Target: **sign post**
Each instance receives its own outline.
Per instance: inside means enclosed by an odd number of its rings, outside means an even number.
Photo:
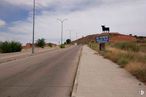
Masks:
[[[96,42],[99,43],[99,49],[100,51],[104,51],[105,49],[105,43],[108,43],[109,41],[109,36],[105,35],[100,36],[96,37]]]

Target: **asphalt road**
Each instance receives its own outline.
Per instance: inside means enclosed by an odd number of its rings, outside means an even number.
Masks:
[[[70,92],[71,94],[74,79],[77,67],[77,65],[81,48],[81,46],[74,46],[60,50],[57,50],[40,54],[17,60],[5,63],[0,64],[0,97],[70,97]]]

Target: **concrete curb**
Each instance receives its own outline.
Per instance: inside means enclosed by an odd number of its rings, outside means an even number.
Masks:
[[[79,57],[77,70],[74,81],[73,86],[72,92],[71,93],[71,97],[76,97],[77,88],[78,86],[78,82],[80,70],[80,61],[82,54],[83,47],[82,47],[80,52],[80,56]]]

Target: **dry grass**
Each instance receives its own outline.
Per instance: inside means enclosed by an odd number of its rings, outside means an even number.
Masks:
[[[124,50],[112,47],[110,45],[108,46],[107,47],[105,52],[98,52],[101,54],[106,58],[107,58],[118,64],[121,68],[124,68],[133,75],[137,77],[140,80],[146,83],[146,53],[145,53],[142,51],[136,52],[134,51]],[[92,44],[92,43],[89,45],[92,49],[97,50],[98,47],[97,44]]]
[[[145,63],[135,62],[131,62],[125,66],[125,69],[135,76],[139,79],[144,82],[146,82],[146,64]]]
[[[139,70],[146,70],[146,64],[138,62],[131,62],[125,66],[126,70],[131,72]]]
[[[140,51],[146,53],[146,42],[144,43],[139,43],[140,49]]]
[[[112,46],[116,48],[121,49],[127,51],[129,51],[132,52],[130,51],[135,52],[139,52],[140,50],[140,45],[139,47],[138,43],[134,42],[116,42],[118,43],[113,43]]]
[[[90,42],[89,41],[88,46],[94,50],[98,51],[99,49],[98,44],[95,42]]]
[[[109,59],[112,60],[112,61],[117,63],[120,67],[124,68],[128,71],[133,75],[137,77],[140,80],[144,82],[146,82],[146,54],[142,52],[131,52],[123,50],[122,50],[115,48],[108,47],[106,52],[104,53],[103,54],[104,57]]]
[[[127,42],[129,43],[118,43],[115,45],[116,44],[111,44],[107,45],[105,52],[101,52],[99,51],[100,54],[116,63],[122,68],[124,68],[133,75],[137,77],[137,78],[145,83],[146,83],[146,43],[140,44],[135,43],[131,43]],[[98,49],[98,45],[95,43],[90,43],[89,45],[92,49],[96,50]]]
[[[117,54],[118,56],[118,50],[116,49],[111,49],[111,47],[109,51],[107,48],[106,53],[101,54],[106,58],[110,59],[114,62],[116,62],[118,59]]]

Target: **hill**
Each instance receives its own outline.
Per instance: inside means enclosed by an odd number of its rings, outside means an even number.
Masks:
[[[96,37],[103,35],[109,35],[110,36],[110,40],[108,41],[113,42],[117,42],[128,41],[130,42],[135,41],[139,41],[141,40],[144,41],[142,40],[146,41],[146,37],[142,36],[135,36],[137,35],[134,36],[130,34],[128,35],[123,34],[116,32],[112,32],[108,33],[104,33],[98,34],[89,35],[85,37],[83,37],[77,40],[73,41],[73,43],[84,44],[86,44],[90,42],[96,42]]]

